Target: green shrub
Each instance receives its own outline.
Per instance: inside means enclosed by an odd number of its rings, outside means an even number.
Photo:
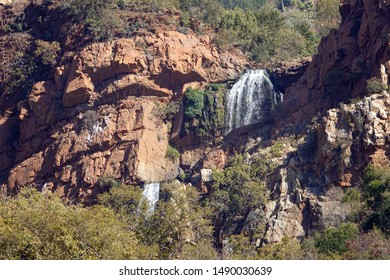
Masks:
[[[242,155],[235,155],[225,170],[213,172],[213,192],[204,203],[213,209],[212,219],[216,223],[222,225],[221,230],[228,230],[237,233],[237,228],[242,228],[242,224],[247,218],[250,212],[256,210],[261,211],[256,215],[261,221],[262,217],[261,210],[266,202],[266,190],[265,183],[258,176],[256,166],[250,164],[245,161]],[[264,231],[261,225],[254,230],[250,232],[248,237],[253,241]]]
[[[153,111],[154,116],[158,119],[161,120],[168,121],[172,120],[175,115],[179,112],[181,105],[181,101],[172,101],[166,104],[160,104],[162,103],[157,104],[154,110]]]
[[[198,89],[193,90],[191,89],[187,89],[185,97],[185,113],[184,113],[186,118],[189,119],[202,116],[202,111],[204,107],[204,92]]]
[[[16,93],[22,91],[28,94],[34,84],[41,78],[45,76],[44,68],[42,64],[33,57],[28,55],[16,57],[8,67],[3,70],[8,72],[6,76],[2,82],[4,92],[11,95]]]
[[[199,200],[199,194],[193,186],[180,184],[172,182],[162,184],[160,190],[160,199],[157,205],[155,213],[147,219],[140,220],[137,226],[137,235],[142,242],[148,246],[154,247],[159,259],[201,259],[216,256],[216,253],[212,245],[212,228],[210,225],[210,221],[205,218],[207,214],[208,210],[200,207]],[[201,246],[204,252],[198,252],[191,246],[197,246]]]
[[[255,259],[268,260],[297,260],[302,258],[303,251],[298,240],[290,238],[283,238],[280,243],[273,244],[269,244],[265,245],[259,249]]]
[[[385,86],[381,80],[377,78],[374,77],[368,80],[367,79],[367,84],[366,89],[367,93],[371,94],[378,93],[384,90],[387,90],[387,86]]]
[[[185,111],[184,129],[181,131],[185,135],[192,133],[203,143],[212,143],[218,136],[222,135],[224,127],[225,110],[224,109],[224,102],[226,86],[222,84],[210,84],[203,90],[196,90],[188,89],[187,93],[184,111]]]
[[[120,186],[120,181],[113,176],[110,176],[104,175],[100,177],[98,181],[98,186],[103,190],[111,190],[112,188],[116,188]]]
[[[34,53],[37,58],[40,58],[43,64],[53,66],[57,63],[57,59],[60,53],[61,49],[60,44],[57,42],[48,42],[41,40],[37,40],[36,43],[37,47]]]
[[[340,255],[348,251],[348,241],[351,240],[357,236],[359,232],[357,226],[358,225],[348,223],[342,225],[338,228],[333,228],[333,227],[325,229],[325,231],[315,237],[315,244],[319,252],[330,256],[336,254]]]
[[[281,157],[283,154],[284,144],[281,142],[277,142],[272,146],[271,147],[270,152],[273,157]]]
[[[356,201],[360,201],[361,197],[361,194],[359,190],[354,188],[348,188],[345,192],[342,198],[342,202],[344,203],[348,203]]]
[[[135,222],[135,220],[139,206],[139,202],[141,201],[142,193],[141,188],[135,186],[127,185],[116,185],[116,184],[110,188],[109,187],[109,191],[99,195],[98,200],[99,204],[111,209],[122,219],[129,221]]]
[[[173,162],[174,162],[178,159],[180,158],[180,154],[178,150],[172,146],[168,144],[166,150],[166,152],[165,157]]]
[[[137,259],[142,256],[138,253],[143,250],[139,244],[134,233],[128,229],[122,221],[116,218],[113,211],[101,206],[97,206],[86,208],[75,206],[70,207],[65,205],[56,194],[43,194],[33,189],[23,188],[15,198],[0,199],[0,259],[30,259],[39,260],[58,259],[62,260],[71,259]]]
[[[368,217],[363,226],[364,229],[373,229],[375,226],[382,230],[384,233],[389,234],[390,232],[390,168],[386,166],[384,167],[378,167],[370,165],[365,169],[365,174],[363,180],[363,196],[366,202],[367,206],[371,211],[368,213]]]
[[[315,11],[316,13],[315,18],[316,28],[319,32],[320,36],[322,37],[327,35],[331,29],[337,28],[341,20],[341,17],[339,12],[339,8],[340,0],[322,0],[317,2],[315,5]]]
[[[96,41],[111,40],[116,33],[124,30],[124,21],[119,17],[118,10],[118,0],[65,0],[61,2],[61,10],[69,15],[76,23],[85,25],[87,33]]]

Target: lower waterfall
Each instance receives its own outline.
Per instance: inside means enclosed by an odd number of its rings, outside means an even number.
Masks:
[[[141,203],[145,200],[148,204],[148,212],[149,214],[153,214],[155,210],[155,207],[159,199],[160,185],[159,181],[155,183],[144,184],[144,190],[143,188]]]
[[[270,113],[275,105],[282,101],[282,94],[276,92],[273,85],[268,76],[266,70],[249,70],[236,82],[226,96],[226,101],[225,112],[226,116],[225,125],[225,134],[227,134],[233,130],[240,127],[256,123],[265,119]]]

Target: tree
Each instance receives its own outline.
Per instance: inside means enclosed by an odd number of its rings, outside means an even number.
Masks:
[[[316,15],[315,19],[317,27],[319,31],[321,37],[326,36],[332,28],[337,28],[340,22],[341,18],[339,11],[339,6],[340,0],[322,0],[316,2],[315,7]]]
[[[124,28],[124,23],[118,15],[118,0],[66,0],[61,2],[61,9],[66,13],[77,23],[85,25],[87,33],[91,35],[94,40],[99,41],[109,40],[113,38],[116,32]]]
[[[66,206],[56,194],[43,194],[34,189],[23,188],[15,198],[0,199],[0,259],[119,259],[138,259],[143,249],[139,244],[134,233],[126,228],[122,221],[116,218],[113,211],[102,206],[84,208],[77,206]]]

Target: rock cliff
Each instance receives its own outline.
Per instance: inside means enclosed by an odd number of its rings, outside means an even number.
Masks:
[[[305,135],[301,144],[292,149],[291,143],[285,143],[286,156],[282,159],[276,172],[270,176],[268,185],[271,192],[272,201],[266,206],[267,224],[265,242],[279,242],[286,236],[302,238],[312,232],[330,226],[336,226],[346,219],[352,209],[341,201],[342,188],[356,186],[368,163],[381,166],[390,166],[389,110],[390,101],[388,92],[379,90],[374,94],[368,92],[367,88],[368,80],[373,77],[378,79],[384,88],[388,87],[390,71],[390,45],[389,41],[390,27],[390,2],[385,0],[346,0],[340,2],[340,10],[342,21],[338,30],[332,30],[328,36],[323,38],[316,55],[301,78],[296,83],[286,90],[284,102],[276,113],[273,134],[274,139],[283,131]]]
[[[69,60],[57,68],[53,80],[41,81],[34,85],[26,100],[20,102],[17,107],[17,115],[12,109],[1,117],[0,124],[3,132],[0,138],[1,148],[0,153],[3,190],[12,193],[22,186],[33,184],[40,189],[46,188],[58,191],[61,196],[80,201],[92,201],[97,193],[104,189],[104,182],[109,176],[127,183],[154,182],[175,178],[178,173],[178,161],[169,159],[165,155],[169,140],[169,129],[156,113],[157,108],[175,99],[179,99],[188,85],[198,86],[203,83],[220,82],[237,77],[247,62],[239,56],[226,52],[221,53],[212,45],[210,36],[199,37],[172,31],[149,36],[115,40],[110,42],[90,44],[75,55],[69,54]]]
[[[305,73],[296,84],[287,89],[285,95],[285,101],[277,118],[277,127],[291,127],[303,129],[318,112],[323,113],[328,109],[336,107],[339,102],[345,102],[352,98],[365,96],[366,80],[372,77],[380,78],[390,74],[390,57],[389,39],[390,27],[390,3],[386,0],[343,0],[340,4],[340,11],[342,19],[339,29],[331,31],[329,35],[323,38],[318,48],[318,54],[314,56]],[[297,124],[301,124],[298,128]]]
[[[389,121],[390,105],[390,97],[388,92],[384,91],[361,99],[349,104],[342,104],[338,107],[330,110],[322,117],[312,124],[304,140],[294,148],[292,142],[285,142],[283,150],[286,154],[280,160],[279,168],[270,176],[268,184],[271,194],[272,201],[266,206],[267,220],[267,230],[265,240],[269,242],[279,242],[286,236],[302,238],[313,231],[320,230],[330,226],[336,226],[341,222],[346,220],[351,210],[349,205],[342,203],[343,188],[355,186],[361,177],[364,169],[368,163],[381,166],[390,166],[390,125]]]
[[[368,78],[377,77],[384,87],[390,84],[390,3],[386,0],[343,0],[340,5],[342,20],[339,30],[334,30],[322,40],[317,54],[310,63],[303,61],[303,67],[279,66],[291,69],[288,81],[281,81],[285,71],[276,69],[276,78],[284,85],[292,85],[286,89],[283,103],[278,106],[273,116],[273,123],[257,124],[233,132],[216,146],[197,144],[186,145],[180,159],[165,157],[169,142],[175,137],[180,138],[179,128],[183,120],[177,115],[173,129],[158,115],[158,109],[172,101],[180,100],[187,87],[201,87],[208,83],[218,83],[237,78],[248,65],[239,53],[221,52],[214,46],[210,36],[197,36],[173,31],[88,45],[76,53],[64,53],[62,63],[56,68],[53,79],[36,83],[27,97],[15,106],[5,106],[0,119],[0,183],[3,194],[13,194],[22,186],[33,185],[39,189],[56,191],[71,202],[93,203],[97,194],[108,189],[111,178],[127,183],[157,182],[176,178],[180,171],[187,170],[205,194],[211,189],[212,168],[223,168],[231,154],[242,151],[249,160],[264,157],[274,142],[281,143],[281,155],[273,155],[274,172],[266,178],[270,201],[261,212],[266,221],[264,241],[268,243],[279,242],[284,236],[301,238],[313,232],[344,221],[351,209],[341,201],[342,188],[355,186],[368,163],[389,166],[390,148],[390,93],[381,90],[369,95],[366,89]],[[286,133],[296,134],[294,140],[286,137]]]

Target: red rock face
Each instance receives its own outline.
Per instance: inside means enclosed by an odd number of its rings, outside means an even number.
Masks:
[[[304,75],[297,83],[286,90],[285,99],[281,112],[276,118],[279,127],[292,126],[310,121],[318,112],[323,113],[327,110],[336,106],[340,102],[345,102],[352,98],[365,95],[366,80],[372,77],[381,78],[381,66],[387,65],[390,60],[390,47],[388,39],[390,32],[390,5],[388,0],[346,0],[341,2],[340,7],[342,22],[338,30],[332,30],[328,36],[322,39],[318,49],[318,53],[309,65]],[[390,72],[390,68],[386,67],[387,76]]]
[[[6,116],[0,119],[0,127],[8,132],[0,135],[1,148],[0,153],[3,187],[12,193],[22,186],[33,184],[40,188],[47,188],[55,190],[68,199],[91,202],[100,190],[95,183],[108,176],[127,183],[136,183],[140,181],[156,182],[174,178],[178,175],[178,160],[170,160],[165,156],[170,134],[166,124],[155,115],[156,107],[180,96],[187,85],[223,81],[238,76],[244,67],[246,61],[228,53],[219,53],[211,42],[211,38],[207,36],[199,37],[173,32],[166,32],[144,38],[126,39],[89,45],[74,57],[72,62],[57,68],[54,80],[36,83],[27,99],[18,104],[18,116]],[[11,127],[19,127],[20,131],[16,146],[16,153],[7,133],[11,133]]]

